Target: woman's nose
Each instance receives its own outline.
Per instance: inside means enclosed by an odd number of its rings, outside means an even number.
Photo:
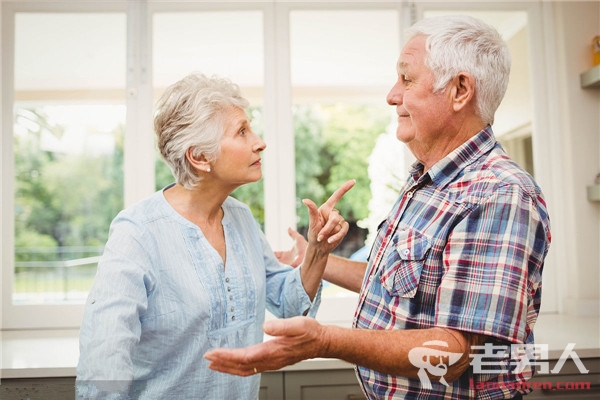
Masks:
[[[255,150],[256,152],[260,152],[264,151],[267,146],[265,142],[263,141],[261,137],[257,135],[257,141],[255,145]]]

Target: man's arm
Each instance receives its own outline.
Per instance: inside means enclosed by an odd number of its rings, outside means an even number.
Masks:
[[[392,375],[417,378],[419,369],[409,361],[409,352],[413,349],[422,346],[425,342],[437,340],[447,343],[449,347],[443,347],[444,352],[463,354],[457,362],[449,366],[444,378],[448,382],[458,379],[469,366],[471,346],[482,344],[485,338],[481,335],[465,334],[459,331],[443,328],[434,328],[418,330],[378,330],[352,329],[326,325],[322,325],[314,319],[303,317],[268,321],[264,327],[265,333],[274,337],[272,340],[242,349],[217,349],[206,353],[204,357],[211,361],[209,368],[222,372],[244,376],[270,370],[276,370],[303,360],[313,358],[336,358],[358,365]],[[434,357],[431,364],[437,364]],[[439,377],[432,376],[436,381]]]
[[[354,292],[359,293],[361,288],[362,283],[366,269],[367,263],[360,261],[353,261],[345,258],[330,254],[327,263],[326,268],[323,275],[323,279],[338,286]]]
[[[323,274],[323,279],[336,285],[357,293],[360,291],[367,264],[368,263],[357,261],[352,261],[346,258],[340,257],[329,253],[326,268]],[[288,233],[294,243],[291,249],[283,251],[274,251],[275,255],[280,262],[296,267],[302,263],[305,257],[308,247],[308,243],[304,237],[298,232],[291,228],[288,228]]]

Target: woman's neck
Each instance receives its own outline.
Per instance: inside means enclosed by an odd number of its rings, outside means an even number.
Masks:
[[[214,188],[210,188],[199,186],[191,190],[185,188],[181,185],[177,184],[163,192],[168,203],[179,213],[189,220],[201,226],[213,226],[216,224],[220,225],[223,216],[222,205],[229,193],[220,192]]]

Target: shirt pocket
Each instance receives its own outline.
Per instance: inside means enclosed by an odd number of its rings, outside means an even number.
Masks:
[[[385,266],[380,277],[381,283],[390,296],[397,296],[405,298],[413,298],[417,292],[422,271],[428,254],[431,248],[431,243],[425,236],[416,231],[410,229],[406,229],[399,232],[394,236],[384,259]]]

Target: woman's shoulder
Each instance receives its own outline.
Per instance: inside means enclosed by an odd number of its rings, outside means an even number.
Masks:
[[[132,220],[143,223],[162,218],[167,214],[169,210],[167,206],[167,203],[161,190],[127,207],[120,212],[117,217]]]

